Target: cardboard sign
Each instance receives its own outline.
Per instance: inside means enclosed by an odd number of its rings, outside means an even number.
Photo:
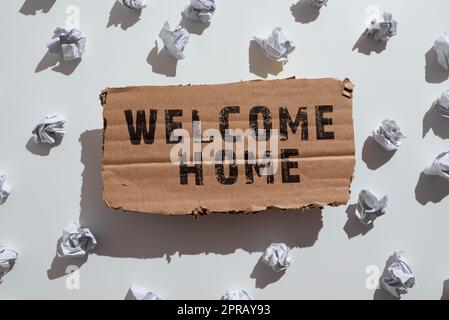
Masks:
[[[104,108],[103,193],[105,202],[109,207],[129,211],[164,214],[204,214],[210,212],[256,212],[271,207],[284,208],[321,207],[327,205],[336,206],[347,203],[355,164],[355,154],[352,112],[352,84],[349,80],[323,79],[288,79],[267,81],[252,81],[218,85],[154,86],[105,89],[100,97]]]

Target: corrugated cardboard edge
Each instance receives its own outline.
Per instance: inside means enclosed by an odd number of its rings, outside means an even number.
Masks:
[[[279,209],[284,211],[289,210],[300,210],[301,212],[308,209],[322,209],[326,206],[335,207],[342,205],[346,205],[349,201],[350,197],[349,195],[347,202],[317,203],[311,204],[306,206],[286,208],[282,208],[274,206],[268,206],[256,211],[238,211],[216,212],[210,212],[207,207],[200,206],[194,209],[190,214],[190,215],[196,218],[214,213],[227,214],[256,214],[271,209]],[[343,88],[342,95],[348,99],[352,99],[355,86],[348,77],[343,80]],[[101,92],[99,97],[102,108],[107,102],[108,92],[112,89],[136,88],[142,86],[128,86],[130,87],[110,88],[106,88]],[[125,210],[121,206],[116,207],[112,206],[103,198],[104,203],[107,207],[129,213],[142,214],[149,214],[140,212]],[[104,145],[104,141],[105,137],[104,133],[107,126],[107,121],[103,116],[103,131],[102,136],[103,140],[102,149],[102,155],[103,157]],[[350,196],[351,192],[350,187],[354,177],[355,165],[350,179],[348,189]],[[290,77],[277,80],[296,80],[295,75]],[[172,213],[174,214],[166,214],[166,216],[180,216],[180,214]],[[248,81],[268,81],[266,80],[256,79]],[[249,82],[245,80],[241,80],[235,83]],[[191,84],[185,85],[171,85],[174,86],[191,86]],[[102,185],[102,194],[104,194],[104,185]],[[182,214],[182,216],[187,216],[188,214]],[[338,78],[331,78],[340,81]],[[103,164],[102,166],[102,176],[103,174]],[[215,85],[213,84],[204,84],[207,85]],[[276,80],[268,80],[272,82]]]

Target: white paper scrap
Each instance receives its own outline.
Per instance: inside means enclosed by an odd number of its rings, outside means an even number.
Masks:
[[[400,127],[396,123],[396,122],[392,120],[386,119],[381,124],[378,130],[372,134],[374,138],[386,151],[393,151],[398,150],[402,142],[406,137],[401,131]]]
[[[8,197],[11,192],[12,188],[10,184],[8,183],[6,175],[0,170],[0,204],[2,204],[6,201]]]
[[[46,144],[53,144],[57,141],[55,140],[63,137],[65,133],[64,124],[65,124],[65,120],[62,116],[57,113],[51,113],[42,118],[36,126],[32,132],[32,136],[35,143]]]
[[[189,40],[189,35],[188,31],[184,28],[180,26],[176,27],[172,32],[170,29],[170,25],[166,21],[163,27],[159,34],[159,36],[162,40],[167,51],[176,59],[184,59],[185,57],[183,51]]]
[[[199,21],[205,23],[209,23],[216,9],[215,0],[190,0],[190,5],[186,7],[184,11],[184,15],[188,18],[192,20]]]
[[[152,292],[147,290],[145,287],[137,285],[131,285],[130,290],[136,300],[161,300],[161,298],[159,296]]]
[[[262,261],[268,266],[271,267],[273,271],[278,272],[284,271],[291,265],[292,259],[290,248],[286,244],[282,243],[274,243],[267,247],[262,257]]]
[[[81,31],[75,28],[69,29],[59,27],[55,30],[51,42],[47,46],[50,53],[61,55],[64,61],[70,61],[74,60],[81,59],[86,50],[86,38],[81,32]]]
[[[222,296],[222,300],[252,300],[252,298],[250,294],[247,291],[243,290],[228,291]]]
[[[362,190],[359,195],[358,202],[356,209],[356,214],[362,224],[367,225],[371,224],[376,218],[385,214],[385,210],[387,206],[388,198],[387,196],[383,196],[383,197],[379,199],[373,194],[371,192],[366,190]]]
[[[65,227],[63,231],[63,235],[60,250],[61,248],[61,252],[58,252],[58,256],[63,257],[84,257],[91,253],[97,245],[97,241],[91,231],[87,228],[80,227],[80,225],[74,222],[69,224]]]
[[[388,274],[381,278],[381,283],[386,290],[395,297],[399,297],[403,294],[408,293],[409,289],[413,288],[416,283],[415,277],[407,261],[404,257],[404,251],[396,251],[392,256],[391,264],[388,267]]]
[[[380,19],[375,19],[377,18],[372,19],[370,24],[364,32],[365,36],[371,37],[376,41],[383,41],[387,42],[392,37],[397,34],[397,28],[398,24],[396,20],[394,20],[392,14],[388,12],[384,12]]]
[[[284,63],[288,62],[288,55],[295,50],[295,46],[291,40],[289,35],[283,31],[281,27],[273,28],[271,35],[267,37],[259,37],[255,36],[254,39],[260,46],[263,50],[265,55],[270,59],[279,62]]]

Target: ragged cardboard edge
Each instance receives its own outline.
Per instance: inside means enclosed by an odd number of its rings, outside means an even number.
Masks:
[[[175,87],[204,86],[227,85],[237,84],[247,82],[275,81],[290,80],[334,80],[342,82],[344,88],[342,92],[343,96],[352,99],[354,85],[348,77],[343,80],[336,78],[302,78],[300,79],[295,76],[285,78],[281,79],[267,80],[260,79],[246,80],[240,80],[239,82],[221,83],[205,84],[167,85],[128,86],[124,87],[108,87],[103,90],[100,94],[99,98],[103,107],[107,102],[107,96],[110,91],[119,90],[140,88],[160,86],[161,87]]]
[[[317,203],[307,205],[298,207],[283,208],[274,206],[267,206],[257,210],[253,210],[245,211],[241,210],[229,211],[217,211],[211,212],[205,207],[200,205],[189,214],[182,213],[177,213],[163,214],[167,216],[181,216],[191,215],[196,219],[200,216],[204,216],[212,214],[257,214],[270,209],[278,209],[283,211],[290,210],[299,210],[302,212],[309,209],[322,209],[326,206],[335,207],[342,205],[346,205],[350,200],[351,191],[350,187],[354,178],[355,166],[349,180],[348,191],[348,200],[345,202]],[[335,80],[343,83],[343,88],[342,95],[350,99],[353,98],[354,85],[348,77],[343,80],[336,78],[307,78],[306,80]],[[125,87],[105,88],[101,93],[99,97],[103,108],[106,105],[108,93],[112,90],[118,90],[140,88],[150,87],[150,86],[129,86]],[[296,80],[296,76],[292,76],[283,79],[267,80],[258,79],[250,80],[241,80],[238,82],[217,84],[195,84],[195,86],[209,86],[227,84],[237,84],[245,82],[273,81],[286,80]],[[104,203],[107,207],[129,213],[142,214],[149,214],[146,212],[131,211],[123,209],[121,206],[115,207],[111,205],[103,198]],[[103,138],[102,153],[104,150],[104,142],[105,136],[104,134],[107,127],[107,120],[104,118],[103,132],[102,137]],[[186,85],[160,85],[158,86],[173,87],[192,86],[190,83]],[[104,184],[101,189],[104,193]],[[102,165],[102,173],[104,171]],[[151,86],[152,87],[159,85],[156,85]]]
[[[205,207],[200,205],[193,210],[190,214],[181,213],[177,213],[163,214],[166,216],[192,216],[196,219],[202,216],[222,214],[248,215],[251,214],[259,214],[271,209],[277,209],[282,211],[293,210],[298,210],[302,212],[306,210],[317,209],[323,209],[327,206],[332,207],[337,207],[341,205],[345,205],[350,201],[348,196],[348,201],[344,202],[320,203],[316,203],[308,205],[297,207],[292,207],[286,208],[274,206],[267,206],[262,208],[258,210],[244,210],[222,211],[210,211]],[[116,207],[112,206],[105,200],[104,201],[106,206],[112,209],[119,211],[135,214],[160,214],[158,213],[153,213],[134,211],[124,209],[120,206]],[[349,189],[349,194],[351,193]]]

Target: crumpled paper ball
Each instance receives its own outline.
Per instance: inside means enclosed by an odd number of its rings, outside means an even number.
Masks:
[[[11,270],[14,264],[18,257],[18,253],[15,249],[8,247],[4,246],[0,246],[0,279],[7,273]]]
[[[145,6],[145,0],[119,0],[120,3],[126,7],[132,10],[138,10],[136,11],[142,10]]]
[[[59,27],[55,30],[51,41],[48,45],[49,53],[61,55],[64,61],[70,61],[74,60],[81,59],[86,50],[86,38],[81,32],[81,31],[75,28],[69,29]]]
[[[288,55],[295,50],[295,46],[287,33],[284,32],[281,27],[273,28],[271,35],[265,38],[255,36],[254,39],[259,45],[263,49],[265,56],[274,61],[284,63],[288,62]]]
[[[432,165],[428,167],[424,170],[424,174],[428,175],[437,176],[444,178],[444,179],[449,181],[449,152],[444,152],[440,154],[439,154],[432,164]]]
[[[266,249],[262,256],[262,260],[267,266],[271,267],[273,271],[278,272],[284,271],[291,265],[292,259],[290,248],[286,244],[282,243],[273,243]]]
[[[388,12],[384,12],[382,17],[378,21],[377,19],[373,19],[370,24],[365,31],[365,36],[373,38],[376,41],[385,41],[385,42],[389,41],[391,37],[395,36],[397,33],[397,28],[398,24],[396,20],[394,20],[392,14]]]
[[[229,290],[222,296],[222,300],[252,300],[252,299],[251,295],[247,292],[245,290],[241,289],[242,290],[229,291]]]
[[[205,23],[209,23],[216,9],[215,0],[190,0],[190,5],[186,7],[184,11],[184,15],[188,18],[195,21],[199,21]]]
[[[362,190],[359,195],[358,202],[356,208],[356,214],[362,224],[367,225],[371,224],[376,218],[381,216],[385,214],[385,210],[387,206],[388,197],[385,196],[379,199],[373,194],[371,192],[366,190]]]
[[[376,142],[386,150],[389,151],[393,151],[398,150],[402,142],[406,137],[401,131],[400,127],[396,123],[396,122],[392,120],[387,119],[383,121],[377,131],[372,134]]]
[[[63,137],[65,133],[64,125],[65,123],[65,119],[57,113],[52,113],[47,115],[41,119],[32,132],[32,136],[35,143],[46,144],[55,144],[56,140]]]
[[[404,251],[397,251],[391,256],[392,260],[390,265],[388,267],[388,274],[381,278],[381,283],[384,289],[394,296],[399,298],[403,294],[408,293],[409,289],[413,288],[416,283],[415,277],[407,261],[404,257]]]
[[[445,90],[441,95],[434,104],[433,109],[436,112],[441,116],[445,118],[449,118],[449,90]]]
[[[163,27],[159,34],[159,36],[162,40],[167,51],[176,59],[184,59],[185,57],[183,51],[189,40],[189,32],[184,28],[180,26],[176,27],[172,32],[170,29],[170,25],[166,21]]]
[[[437,55],[437,60],[438,62],[444,69],[449,70],[449,34],[445,32],[445,34],[438,38],[434,43],[434,47],[433,47]]]
[[[6,175],[0,170],[0,204],[4,204],[8,197],[11,192],[12,188],[10,184],[8,183]]]
[[[310,4],[315,7],[320,8],[323,6],[326,6],[329,0],[308,0],[309,4]]]
[[[159,296],[152,292],[147,290],[145,287],[137,285],[131,285],[130,290],[136,300],[161,300],[161,298]]]
[[[62,240],[60,248],[61,249],[58,253],[58,257],[84,257],[91,253],[97,245],[97,241],[91,231],[87,228],[83,228],[77,223],[74,222],[69,224],[64,228]]]

